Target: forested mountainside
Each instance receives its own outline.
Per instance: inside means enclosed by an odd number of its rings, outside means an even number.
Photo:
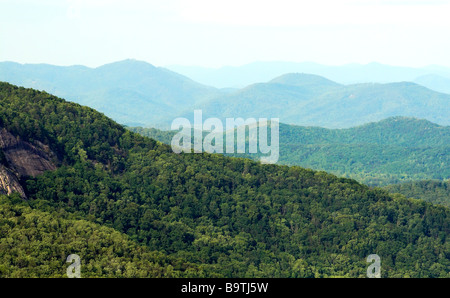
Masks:
[[[149,126],[168,130],[173,120],[178,117],[193,118],[193,109],[202,109],[204,117],[233,118],[241,117],[245,119],[251,117],[280,118],[281,123],[306,126],[317,126],[329,128],[347,128],[381,120],[395,116],[404,116],[425,119],[441,125],[450,125],[450,94],[436,92],[414,83],[394,80],[383,84],[372,84],[373,80],[363,80],[364,76],[359,76],[358,84],[343,85],[317,75],[289,71],[280,76],[237,88],[224,90],[202,85],[182,75],[142,61],[125,60],[93,68],[78,66],[66,67],[42,64],[22,64],[10,62],[0,62],[0,80],[21,86],[46,91],[74,102],[89,106],[103,113],[121,124],[132,126]],[[386,77],[395,73],[377,70],[378,76]]]
[[[0,80],[17,85],[46,91],[74,102],[85,105],[98,110],[122,124],[133,125],[141,125],[149,123],[157,124],[172,119],[177,114],[199,102],[206,100],[221,93],[218,89],[196,83],[188,78],[164,68],[154,66],[145,62],[130,59],[104,65],[96,68],[92,68],[81,66],[72,66],[68,67],[43,64],[22,64],[10,62],[0,63]],[[151,118],[147,111],[152,111]]]
[[[69,254],[76,253],[82,256],[82,277],[90,278],[99,277],[205,277],[204,273],[198,265],[190,264],[179,258],[170,257],[160,252],[152,251],[147,247],[132,241],[130,237],[112,228],[81,219],[66,219],[72,216],[61,210],[49,212],[42,211],[37,208],[31,208],[28,202],[24,201],[15,195],[10,196],[0,195],[0,277],[24,278],[37,277],[65,277],[67,268],[71,264],[64,262]]]
[[[306,126],[318,126],[328,128],[347,128],[372,122],[380,121],[388,117],[401,116],[420,118],[442,125],[450,125],[449,119],[450,109],[450,95],[436,92],[414,83],[402,82],[383,84],[366,83],[350,85],[340,85],[321,77],[305,74],[287,74],[265,83],[257,83],[227,94],[220,94],[215,98],[196,105],[196,109],[202,109],[204,117],[216,117],[221,119],[241,117],[245,119],[250,118],[279,118],[281,123]],[[192,109],[181,115],[189,119],[193,118]]]
[[[389,185],[384,188],[390,192],[395,193],[401,193],[407,197],[421,199],[430,202],[434,204],[439,204],[445,206],[450,207],[450,184],[448,180],[446,181],[425,180],[423,181],[417,181],[393,185]]]
[[[278,163],[288,165],[296,165],[317,170],[323,170],[341,176],[352,178],[369,185],[378,186],[410,181],[428,179],[437,179],[441,180],[450,179],[450,127],[438,125],[425,120],[405,117],[392,117],[381,121],[347,129],[328,129],[317,127],[304,127],[280,124],[280,157]],[[142,135],[156,139],[169,145],[176,132],[172,131],[163,131],[152,128],[132,127],[127,128]],[[233,155],[259,159],[261,154]]]
[[[254,161],[214,154],[174,154],[169,146],[131,132],[94,110],[62,100],[46,93],[0,83],[0,126],[14,136],[30,144],[42,143],[54,153],[53,161],[57,169],[19,179],[28,199],[20,198],[17,193],[1,197],[0,241],[2,258],[0,273],[2,277],[23,276],[59,276],[64,273],[68,254],[79,254],[82,260],[82,274],[89,276],[192,276],[255,277],[366,277],[367,255],[377,254],[382,258],[382,277],[449,277],[450,256],[449,231],[449,208],[386,193],[383,189],[372,189],[353,180],[294,166],[264,165]],[[6,154],[1,164],[12,171]]]

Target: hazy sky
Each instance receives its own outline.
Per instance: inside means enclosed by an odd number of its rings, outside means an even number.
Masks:
[[[423,66],[431,64],[450,66],[450,1],[426,0],[235,0],[145,0],[0,0],[0,61],[14,61],[24,63],[47,63],[61,65],[79,64],[94,66],[128,58],[143,60],[158,66],[178,64],[216,67],[226,65],[240,65],[255,61],[290,61],[297,62],[310,61],[333,65],[376,62],[407,66]]]

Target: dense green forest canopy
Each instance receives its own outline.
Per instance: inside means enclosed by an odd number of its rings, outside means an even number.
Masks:
[[[373,186],[379,186],[414,180],[433,179],[444,180],[450,178],[450,127],[437,125],[425,120],[405,117],[393,117],[378,122],[347,129],[328,129],[317,127],[305,127],[280,124],[280,157],[278,163],[288,165],[296,165],[317,170],[323,170],[337,175],[355,179],[363,183]],[[127,129],[170,145],[175,131],[163,131],[152,128],[135,127]],[[232,154],[238,156],[259,159],[261,154]]]
[[[60,276],[67,266],[64,261],[68,254],[80,254],[86,275],[143,276],[149,269],[156,276],[291,277],[365,277],[367,266],[366,259],[369,254],[377,254],[382,258],[382,277],[449,277],[450,255],[450,225],[448,208],[370,188],[353,180],[294,166],[264,165],[251,160],[214,154],[174,154],[170,147],[129,131],[94,110],[67,102],[45,93],[0,83],[0,125],[9,131],[27,140],[38,140],[47,144],[59,155],[59,168],[34,178],[29,177],[23,180],[29,200],[18,203],[12,198],[1,197],[0,238],[2,258],[1,276]],[[75,244],[77,240],[90,239],[88,246]],[[40,245],[45,247],[42,254],[31,252]],[[66,231],[72,234],[66,241],[61,238]],[[88,226],[93,228],[92,233],[81,233]],[[22,243],[15,245],[13,237],[21,239]],[[56,245],[48,249],[49,243]]]
[[[420,199],[436,204],[440,204],[445,206],[450,207],[450,181],[444,181],[426,180],[424,181],[419,181],[403,183],[401,184],[389,185],[384,188],[390,192],[395,193],[400,193],[408,197],[413,198]]]
[[[90,278],[95,277],[201,277],[209,276],[198,266],[187,263],[183,260],[167,256],[158,252],[152,252],[148,247],[138,244],[126,235],[114,229],[84,220],[67,219],[70,215],[63,212],[45,212],[30,207],[28,203],[15,196],[7,197],[0,194],[0,276],[17,278],[26,277],[66,277],[67,267],[71,264],[66,262],[66,257],[74,252],[83,256],[82,277]]]

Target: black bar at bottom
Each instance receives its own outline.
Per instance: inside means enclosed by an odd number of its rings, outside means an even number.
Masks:
[[[124,293],[131,298],[136,295],[147,298],[154,297],[278,297],[305,297],[342,294],[353,296],[363,297],[370,293],[382,296],[398,292],[404,295],[411,293],[417,294],[416,290],[431,287],[435,293],[439,288],[448,289],[449,279],[281,279],[261,278],[249,279],[245,278],[193,279],[82,279],[0,279],[0,287],[20,290],[22,295],[28,291],[35,296],[38,292],[59,294],[68,293],[78,295],[82,298],[87,294],[98,294],[102,298],[106,295],[123,296],[119,293]]]

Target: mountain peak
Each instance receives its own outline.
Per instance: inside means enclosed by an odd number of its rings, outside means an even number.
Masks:
[[[123,68],[124,69],[153,69],[157,68],[153,65],[147,62],[134,59],[127,59],[119,61],[110,63],[97,67],[96,69],[100,70],[109,69],[107,70]]]
[[[448,139],[448,126],[442,126],[424,119],[414,117],[396,116],[394,117],[390,117],[377,122],[368,123],[351,129],[361,131],[383,131],[383,134],[389,134],[389,131],[397,137],[401,139],[404,139],[406,135],[415,136],[422,141],[428,137],[421,134],[426,132],[433,131],[447,132],[447,135],[442,135],[442,140],[445,144],[445,139]],[[417,137],[419,134],[422,137]]]
[[[298,86],[308,86],[315,85],[317,86],[336,87],[341,85],[324,77],[318,75],[303,73],[288,73],[272,79],[269,83],[275,83],[287,85]]]
[[[401,124],[414,125],[414,124],[423,126],[432,127],[441,127],[441,126],[437,124],[427,120],[414,117],[400,116],[393,116],[395,117],[390,117],[380,121],[379,120],[379,124]]]

